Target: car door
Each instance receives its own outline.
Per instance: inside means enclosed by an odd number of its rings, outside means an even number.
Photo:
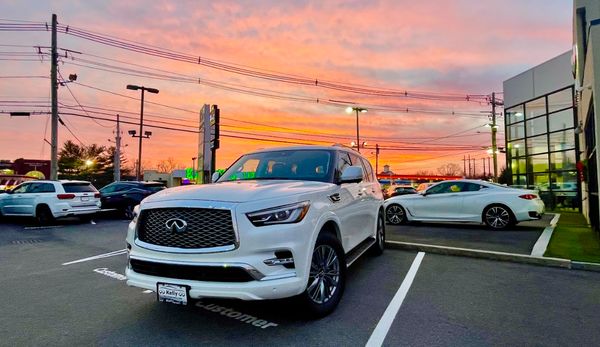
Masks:
[[[107,208],[105,209],[114,208],[120,208],[126,205],[125,197],[124,196],[125,192],[129,190],[133,187],[131,184],[123,183],[117,183],[115,184],[104,188],[100,191],[101,193],[102,208]]]
[[[338,192],[332,194],[329,198],[332,202],[332,210],[340,220],[342,243],[343,248],[347,252],[358,244],[359,235],[360,233],[361,213],[362,213],[360,204],[362,196],[360,195],[361,187],[358,183],[345,183],[340,184]],[[338,154],[336,169],[337,180],[339,179],[344,169],[352,165],[350,157],[345,151],[340,151]]]
[[[461,212],[463,202],[463,198],[460,194],[462,187],[462,182],[443,182],[433,186],[427,190],[420,198],[411,199],[410,213],[417,219],[428,220],[460,220],[459,216]]]
[[[32,208],[34,197],[30,192],[33,187],[35,183],[27,182],[18,186],[13,189],[11,194],[7,198],[3,211],[4,214],[18,215],[22,215],[33,214]]]
[[[483,209],[488,201],[487,197],[493,192],[483,185],[473,182],[468,182],[464,184],[461,194],[463,198],[463,203],[461,211],[461,217],[466,220],[477,222],[481,222]]]
[[[363,185],[363,190],[367,197],[366,202],[365,211],[368,219],[365,231],[364,238],[372,236],[375,229],[382,198],[381,188],[380,187],[374,176],[373,170],[369,162],[366,159],[362,158],[361,159],[363,165],[365,178],[362,183]]]
[[[354,239],[352,243],[355,246],[364,240],[367,236],[372,234],[376,216],[373,212],[372,204],[374,200],[373,196],[375,192],[370,181],[368,173],[360,156],[354,153],[350,153],[350,156],[353,166],[357,166],[363,168],[363,179],[360,183],[355,183],[357,186],[356,201],[358,212],[357,210],[355,224],[356,228],[353,237]]]

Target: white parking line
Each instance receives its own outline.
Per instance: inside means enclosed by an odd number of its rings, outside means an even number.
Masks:
[[[69,265],[77,263],[99,259],[125,254],[127,253],[127,249],[121,249],[123,250],[119,250],[107,253],[94,256],[77,260],[61,264],[64,266],[65,265]]]
[[[378,347],[382,345],[389,330],[394,320],[396,315],[402,304],[414,279],[425,254],[424,252],[419,252],[415,258],[399,289],[391,301],[368,341],[366,344],[367,347]]]

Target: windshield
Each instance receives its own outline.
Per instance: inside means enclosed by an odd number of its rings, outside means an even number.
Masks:
[[[277,151],[256,153],[243,156],[234,163],[223,175],[217,182],[237,180],[285,179],[286,180],[303,180],[327,182],[332,182],[332,152],[324,150],[284,150],[282,151]]]

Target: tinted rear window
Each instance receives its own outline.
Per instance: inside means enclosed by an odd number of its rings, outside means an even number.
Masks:
[[[62,184],[66,193],[91,192],[97,192],[97,191],[94,186],[89,183],[64,183]]]

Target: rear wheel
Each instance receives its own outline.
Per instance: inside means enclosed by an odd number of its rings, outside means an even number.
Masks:
[[[514,224],[514,219],[510,210],[506,207],[502,205],[493,205],[486,208],[483,214],[484,223],[490,228],[495,230],[499,230],[504,229]]]
[[[36,220],[38,224],[43,225],[47,225],[53,222],[54,221],[54,217],[49,207],[45,205],[41,205],[36,208]]]
[[[385,244],[385,229],[384,214],[380,211],[378,214],[377,225],[376,240],[375,244],[372,245],[369,252],[373,255],[380,255],[384,252]]]
[[[333,311],[336,307],[341,299],[345,287],[346,271],[345,255],[339,242],[332,234],[326,233],[322,233],[318,238],[312,256],[309,277],[307,287],[304,293],[300,295],[303,306],[307,308],[310,315],[315,318],[324,317]]]
[[[392,204],[387,207],[386,212],[386,217],[387,221],[391,224],[397,225],[406,223],[406,215],[405,211],[403,207],[397,204]]]
[[[125,206],[125,207],[122,212],[123,212],[123,218],[125,219],[132,220],[134,216],[133,209],[135,208],[131,205],[127,205],[129,206]]]

